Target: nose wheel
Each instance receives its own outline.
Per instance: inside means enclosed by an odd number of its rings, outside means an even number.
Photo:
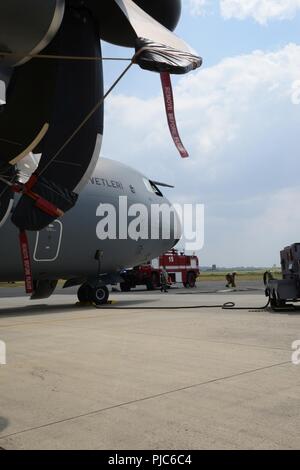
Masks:
[[[88,283],[84,283],[79,289],[77,294],[79,302],[83,303],[90,302],[96,305],[104,305],[108,303],[109,293],[109,292],[108,288],[104,285],[92,285]]]

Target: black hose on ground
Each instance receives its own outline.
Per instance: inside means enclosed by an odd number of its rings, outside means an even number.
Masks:
[[[113,306],[110,304],[112,306],[95,305],[95,307],[99,309],[116,310],[177,310],[188,309],[219,308],[223,310],[238,310],[259,311],[263,311],[267,309],[271,300],[269,296],[267,304],[261,307],[239,307],[233,302],[227,302],[223,304],[211,305],[203,305],[183,306],[165,307],[167,306],[157,307],[159,306],[135,307],[131,307]],[[263,276],[263,281],[266,286],[268,280],[273,279],[272,272],[266,271]],[[217,293],[218,291],[213,292],[208,293]]]
[[[261,307],[236,307],[234,302],[228,302],[223,304],[222,309],[227,310],[264,310],[268,307],[270,303],[270,299],[269,298],[267,304]]]
[[[111,310],[176,310],[189,309],[216,308],[220,308],[224,310],[248,310],[250,311],[255,310],[263,311],[269,306],[270,300],[268,300],[267,305],[260,307],[237,307],[234,302],[227,302],[223,304],[213,305],[204,305],[182,306],[172,306],[174,307],[166,306],[151,306],[153,307],[147,306],[148,307],[143,306],[139,307],[115,306],[112,303],[110,306],[98,305],[94,306],[98,309]]]

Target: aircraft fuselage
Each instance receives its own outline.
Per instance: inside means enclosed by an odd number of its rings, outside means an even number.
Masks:
[[[169,239],[162,239],[161,233],[158,239],[144,238],[134,239],[124,234],[124,224],[128,226],[133,217],[127,218],[125,202],[129,207],[135,204],[141,204],[150,211],[151,205],[170,204],[162,194],[157,194],[149,188],[149,180],[138,172],[121,163],[106,159],[100,158],[96,170],[81,194],[78,204],[62,218],[55,221],[40,232],[28,232],[32,262],[33,280],[80,279],[86,279],[95,277],[100,269],[102,275],[113,275],[123,269],[148,261],[174,246],[176,241],[173,225]],[[20,253],[17,228],[8,219],[0,229],[0,281],[22,281],[24,276]],[[116,233],[116,237],[104,239],[100,232],[103,227],[104,210],[107,205],[115,207],[116,225],[111,224]],[[100,260],[95,259],[96,252],[101,253]]]

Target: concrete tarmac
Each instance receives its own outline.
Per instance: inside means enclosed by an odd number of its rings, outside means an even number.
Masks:
[[[298,311],[291,313],[274,313],[257,309],[265,304],[262,286],[244,286],[240,292],[201,293],[201,289],[191,290],[173,290],[167,294],[155,292],[112,293],[113,307],[98,309],[75,306],[75,295],[59,293],[48,300],[31,302],[17,289],[9,289],[20,296],[9,298],[6,290],[0,290],[0,340],[5,341],[7,350],[7,365],[0,365],[0,447],[7,449],[280,449],[299,449],[300,443],[300,367],[292,364],[292,342],[300,338],[300,316]],[[251,310],[223,310],[211,305],[218,305],[231,300]],[[193,307],[199,305],[206,307],[176,309],[173,307]]]

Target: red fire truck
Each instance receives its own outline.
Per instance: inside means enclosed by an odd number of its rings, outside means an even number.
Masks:
[[[149,291],[161,286],[161,271],[164,266],[169,275],[169,285],[176,284],[181,284],[185,287],[195,287],[197,278],[200,274],[198,257],[194,255],[190,256],[174,249],[143,265],[137,266],[132,269],[125,270],[122,274],[123,282],[120,283],[120,287],[123,292],[127,292],[139,285],[145,285]]]

